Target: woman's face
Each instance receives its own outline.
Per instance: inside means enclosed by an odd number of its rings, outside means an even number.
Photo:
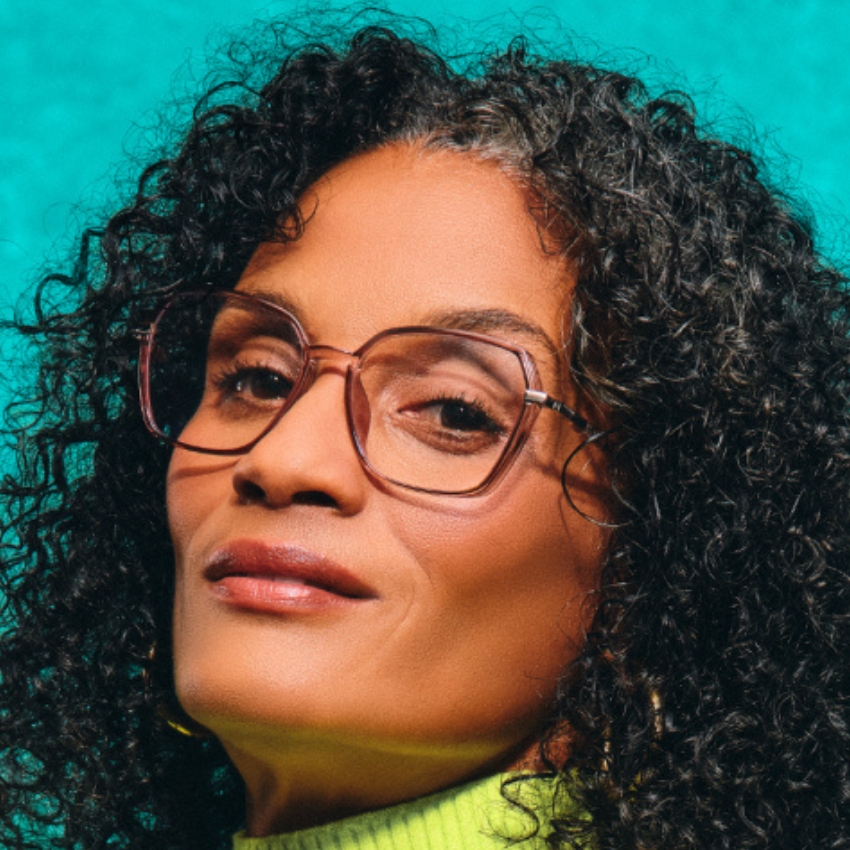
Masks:
[[[562,464],[581,438],[564,418],[542,410],[519,457],[496,488],[476,497],[434,496],[405,491],[371,478],[358,459],[346,421],[341,369],[322,368],[312,386],[257,446],[239,457],[216,457],[175,449],[168,476],[168,513],[176,553],[175,660],[177,694],[188,712],[218,735],[254,793],[279,800],[320,795],[344,812],[412,797],[512,763],[544,722],[560,673],[578,651],[591,610],[606,535],[567,504],[560,483]],[[467,328],[479,315],[490,333],[523,346],[534,356],[546,391],[575,405],[559,356],[573,279],[571,266],[547,250],[525,193],[493,164],[468,155],[396,145],[362,155],[335,168],[301,199],[307,225],[295,243],[262,245],[245,271],[237,289],[284,301],[314,342],[353,351],[384,328],[445,322],[463,311]],[[598,459],[584,453],[570,466],[574,498],[587,514],[604,513],[592,494],[598,481]]]

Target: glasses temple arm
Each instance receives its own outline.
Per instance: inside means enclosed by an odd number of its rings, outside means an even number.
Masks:
[[[524,395],[525,402],[536,404],[546,407],[562,415],[571,421],[575,426],[584,431],[596,431],[580,414],[564,403],[553,398],[543,391],[530,389],[526,389]]]

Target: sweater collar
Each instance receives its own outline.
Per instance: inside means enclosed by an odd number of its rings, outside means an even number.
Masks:
[[[541,837],[532,837],[536,821],[515,805],[511,805],[502,794],[502,785],[508,779],[507,797],[533,809],[541,821],[540,836],[548,832],[547,814],[551,814],[554,795],[553,780],[528,777],[519,782],[510,782],[510,777],[497,775],[388,808],[366,813],[321,826],[272,837],[248,838],[241,831],[233,838],[233,850],[367,850],[457,850],[495,850],[518,845],[524,850],[542,850],[546,845]]]

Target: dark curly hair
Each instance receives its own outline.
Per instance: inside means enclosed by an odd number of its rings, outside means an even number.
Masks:
[[[173,577],[163,493],[169,450],[148,436],[137,408],[137,333],[166,294],[206,284],[231,289],[259,243],[299,235],[277,224],[297,215],[296,198],[321,175],[353,154],[398,140],[473,153],[499,162],[563,223],[558,249],[573,256],[580,272],[567,337],[572,378],[617,427],[608,449],[611,481],[621,503],[601,577],[597,612],[582,653],[565,673],[551,724],[572,729],[569,754],[544,739],[542,757],[586,814],[555,811],[548,840],[552,848],[850,848],[850,521],[850,350],[847,278],[814,249],[811,228],[786,197],[768,186],[753,155],[698,128],[690,101],[678,93],[653,98],[638,79],[577,61],[549,61],[518,40],[479,56],[442,59],[428,33],[399,20],[317,39],[283,25],[271,26],[273,47],[261,56],[239,43],[232,52],[232,76],[202,97],[179,146],[143,171],[131,203],[82,240],[75,269],[43,280],[32,313],[14,323],[39,350],[38,383],[7,410],[7,431],[18,441],[17,470],[3,478],[0,721],[0,845],[6,848],[224,848],[243,817],[242,783],[217,742],[184,739],[168,728],[160,709],[172,696],[168,655]]]

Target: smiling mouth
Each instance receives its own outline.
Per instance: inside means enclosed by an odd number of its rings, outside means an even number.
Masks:
[[[215,551],[203,573],[215,597],[220,601],[238,608],[280,614],[341,608],[376,599],[376,593],[356,576],[338,564],[297,546],[273,546],[253,541],[239,541]]]

